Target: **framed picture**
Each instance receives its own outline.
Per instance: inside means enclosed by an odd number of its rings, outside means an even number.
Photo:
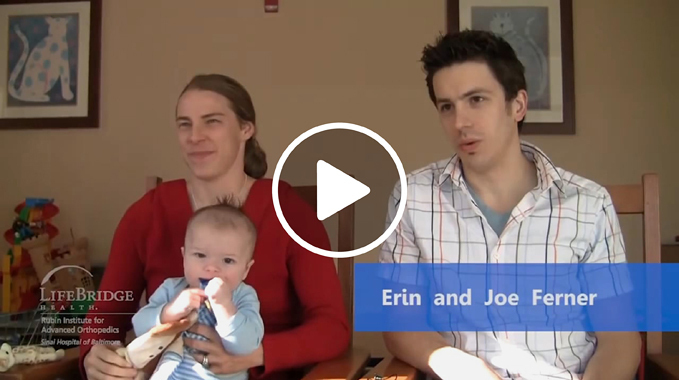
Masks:
[[[484,30],[491,31],[503,37],[514,49],[525,68],[528,97],[528,110],[522,130],[522,134],[575,134],[575,117],[573,48],[572,0],[447,0],[447,27],[449,32],[467,29]]]
[[[0,8],[0,129],[34,129],[99,128],[99,98],[101,19],[102,0],[74,0],[70,1],[38,0],[4,0]]]

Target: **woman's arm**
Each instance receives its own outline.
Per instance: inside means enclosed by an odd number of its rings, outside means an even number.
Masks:
[[[96,300],[88,313],[80,337],[81,341],[80,352],[80,366],[82,374],[86,379],[84,359],[94,344],[110,345],[114,341],[119,341],[124,344],[126,334],[131,327],[131,318],[138,308],[140,297],[145,285],[143,273],[143,266],[139,254],[138,246],[143,230],[141,220],[147,219],[143,216],[150,211],[147,196],[130,207],[121,220],[115,232],[107,265],[97,294],[103,295],[107,294],[115,296],[113,301],[103,300]],[[111,332],[101,332],[107,327]]]
[[[303,321],[301,325],[290,330],[274,333],[265,333],[263,341],[263,366],[256,369],[255,374],[264,376],[269,373],[287,369],[298,368],[330,359],[339,356],[349,348],[350,334],[340,281],[332,258],[322,256],[308,251],[290,239],[287,262],[293,286],[302,308]],[[318,220],[313,209],[296,194],[292,188],[281,188],[282,209],[288,222],[294,231],[310,244],[327,250],[331,249],[329,239],[323,224]]]

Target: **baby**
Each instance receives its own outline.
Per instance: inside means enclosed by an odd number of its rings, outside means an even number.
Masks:
[[[189,221],[182,251],[184,267],[184,277],[167,279],[151,296],[148,303],[135,314],[132,320],[136,335],[140,336],[158,324],[179,320],[187,316],[194,310],[198,310],[198,323],[214,326],[221,339],[221,343],[227,352],[234,355],[243,355],[251,353],[260,345],[264,332],[263,322],[259,313],[259,300],[254,289],[243,282],[254,262],[253,257],[257,233],[255,227],[249,218],[237,208],[224,203],[199,209]],[[229,375],[215,375],[209,369],[209,357],[198,351],[199,363],[194,359],[193,350],[187,346],[176,352],[169,347],[163,354],[151,379],[248,379],[247,371]],[[184,331],[184,336],[195,339],[206,340],[203,336]]]

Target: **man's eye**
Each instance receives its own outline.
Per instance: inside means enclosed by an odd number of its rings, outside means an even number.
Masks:
[[[440,111],[446,111],[451,109],[451,105],[449,104],[444,104],[440,106]]]

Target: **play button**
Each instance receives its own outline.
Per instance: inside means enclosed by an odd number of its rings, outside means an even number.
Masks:
[[[309,251],[324,256],[336,258],[355,257],[379,248],[396,229],[405,209],[405,202],[394,203],[394,198],[390,196],[396,183],[400,184],[400,199],[407,197],[407,180],[403,166],[395,151],[387,141],[370,129],[352,123],[329,123],[308,130],[296,138],[283,152],[276,166],[273,177],[272,194],[274,209],[282,227],[295,242]],[[316,185],[316,218],[328,226],[343,209],[353,204],[355,208],[354,229],[355,233],[354,244],[357,248],[344,251],[327,250],[313,245],[301,238],[288,222],[281,207],[279,196],[279,183],[282,179],[293,186]],[[386,205],[390,201],[397,209],[390,224],[385,228]],[[337,236],[335,231],[328,230],[328,234]],[[285,165],[286,175],[280,179]],[[297,223],[297,228],[305,228]],[[296,211],[288,209],[289,214]]]
[[[322,221],[361,199],[370,193],[370,188],[329,164],[322,160],[317,161],[317,218]]]

